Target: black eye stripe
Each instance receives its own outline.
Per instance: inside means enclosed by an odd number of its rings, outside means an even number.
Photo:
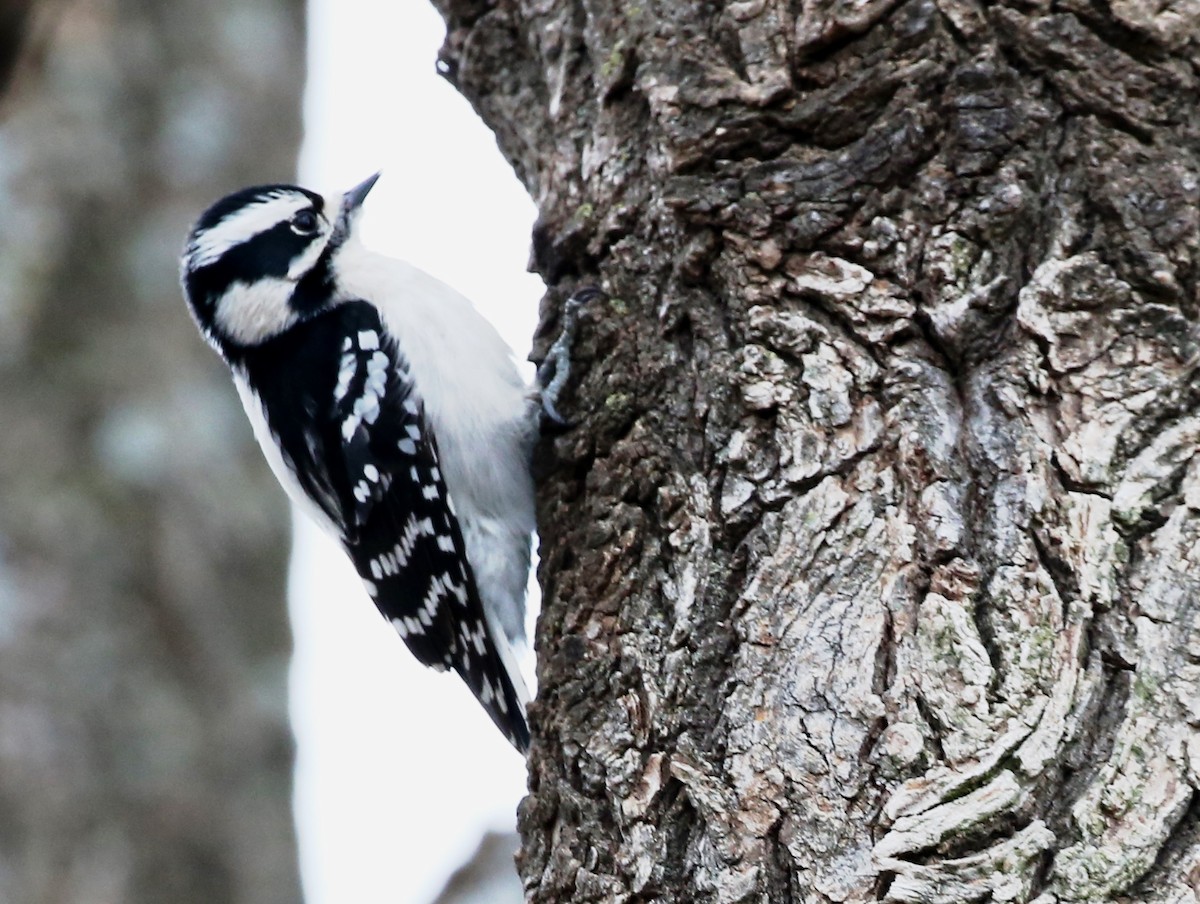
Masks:
[[[296,259],[311,243],[311,233],[300,235],[289,221],[285,221],[227,250],[219,259],[195,272],[196,277],[216,294],[234,282],[251,283],[263,277],[284,277]]]

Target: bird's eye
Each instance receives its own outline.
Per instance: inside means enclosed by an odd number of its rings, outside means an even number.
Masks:
[[[294,231],[301,235],[308,235],[317,231],[318,225],[318,220],[316,214],[310,209],[305,209],[295,214],[291,221],[291,226]]]

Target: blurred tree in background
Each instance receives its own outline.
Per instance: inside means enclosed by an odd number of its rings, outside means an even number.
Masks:
[[[299,900],[291,795],[292,742],[286,720],[286,675],[290,645],[284,604],[285,508],[259,457],[220,362],[196,339],[177,288],[176,259],[189,223],[209,201],[238,185],[288,176],[295,168],[304,72],[302,0],[0,3],[0,509],[0,901],[45,904],[64,902],[270,902]]]

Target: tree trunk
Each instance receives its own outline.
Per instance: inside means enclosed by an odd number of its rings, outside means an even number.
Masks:
[[[589,307],[575,351],[573,428],[542,450],[540,684],[519,864],[531,902],[1194,902],[1200,887],[1200,297],[1197,279],[1200,185],[1200,10],[1193,4],[915,0],[598,3],[594,0],[435,0],[449,22],[444,69],[480,112],[540,207],[533,257],[557,301],[575,284],[600,283],[611,297]],[[557,305],[545,304],[543,336],[553,331]]]
[[[9,75],[0,131],[0,896],[4,904],[294,904],[300,897],[291,809],[292,742],[286,719],[286,679],[290,645],[284,602],[287,511],[248,431],[222,364],[198,340],[179,291],[177,259],[189,224],[206,203],[239,185],[292,173],[300,135],[304,5],[298,0],[93,2],[1,2],[0,89]]]

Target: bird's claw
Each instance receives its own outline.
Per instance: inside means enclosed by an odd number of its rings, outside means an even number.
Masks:
[[[559,397],[570,376],[570,354],[578,328],[579,309],[596,298],[602,297],[604,293],[596,287],[588,286],[577,290],[565,301],[562,317],[562,328],[559,335],[549,349],[537,372],[538,381],[541,387],[540,398],[543,414],[552,423],[562,428],[571,426],[570,422],[560,414],[557,408]]]

